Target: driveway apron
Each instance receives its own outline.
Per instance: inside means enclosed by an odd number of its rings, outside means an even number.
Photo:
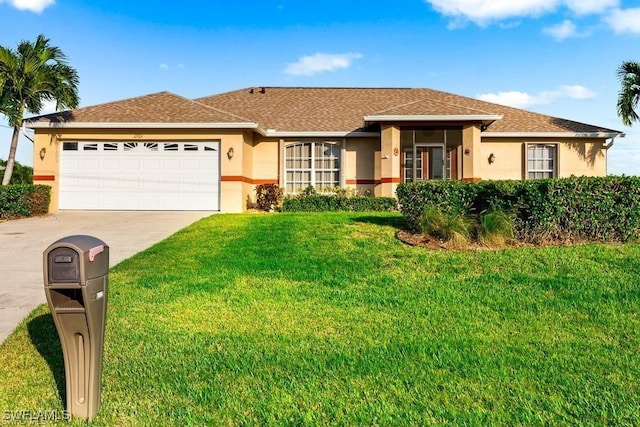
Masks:
[[[14,220],[0,223],[0,343],[4,341],[20,322],[37,306],[46,302],[43,278],[43,251],[53,242],[63,237],[78,234],[92,235],[106,242],[110,248],[110,267],[162,240],[198,220],[212,214],[214,212],[120,211],[64,211],[43,217]]]

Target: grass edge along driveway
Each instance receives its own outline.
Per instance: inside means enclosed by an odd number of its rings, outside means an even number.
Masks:
[[[497,251],[447,252],[406,246],[393,237],[404,221],[398,214],[335,213],[327,214],[212,215],[111,269],[101,411],[91,425],[301,424],[306,425],[345,424],[496,424],[553,425],[597,424],[640,425],[639,291],[638,286],[640,245],[508,249]],[[57,335],[46,305],[35,310],[0,348],[0,410],[5,418],[21,410],[33,414],[64,409],[64,373]]]

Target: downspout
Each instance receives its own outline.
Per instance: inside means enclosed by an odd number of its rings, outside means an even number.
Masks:
[[[604,145],[603,148],[603,149],[607,150],[611,148],[614,145],[615,137],[613,137],[609,138],[610,142],[609,143]]]
[[[23,125],[20,129],[21,132],[23,136],[29,140],[33,143],[35,143],[34,139],[31,138],[26,132],[26,128],[23,123]]]
[[[611,141],[610,142],[603,145],[603,150],[607,151],[613,146],[615,141],[615,137],[610,137],[612,138],[607,138]],[[605,169],[605,176],[608,176],[608,156],[606,156]],[[626,134],[622,133],[617,136],[624,137],[625,135]]]

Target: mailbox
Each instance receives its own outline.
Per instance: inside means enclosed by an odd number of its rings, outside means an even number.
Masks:
[[[66,407],[72,416],[89,419],[96,415],[100,406],[102,363],[108,289],[109,247],[101,240],[91,236],[81,235],[64,237],[50,245],[44,252],[43,266],[46,298],[60,339],[63,353],[66,383]]]

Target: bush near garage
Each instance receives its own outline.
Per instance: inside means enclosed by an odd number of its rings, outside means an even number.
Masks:
[[[22,217],[27,217],[47,214],[51,196],[51,187],[44,185],[33,185],[21,184],[17,185],[0,186],[0,219],[12,219]]]
[[[516,181],[483,181],[479,182],[449,181],[428,181],[398,185],[397,193],[400,208],[411,230],[420,231],[423,217],[429,206],[439,207],[445,213],[466,215],[473,218],[490,211],[506,212],[513,220],[515,238],[534,243],[557,241],[561,242],[578,241],[631,241],[640,238],[640,177],[610,176],[606,177],[575,177],[555,179]]]
[[[256,186],[256,204],[260,210],[268,211],[272,211],[278,209],[282,201],[284,194],[284,190],[276,184],[260,184]]]
[[[328,189],[322,192],[317,192],[313,187],[309,187],[298,194],[286,196],[283,202],[282,209],[283,212],[327,212],[332,211],[361,212],[374,211],[379,212],[392,211],[396,211],[398,203],[395,198],[387,197],[375,197],[363,195],[359,195],[357,192],[342,188]]]

